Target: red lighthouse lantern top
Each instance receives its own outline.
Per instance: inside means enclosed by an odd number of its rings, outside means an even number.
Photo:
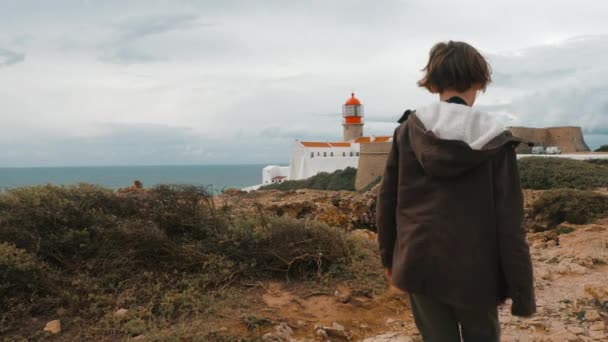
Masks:
[[[345,103],[345,105],[361,105],[360,101],[355,96],[354,91],[352,94],[351,92],[351,96]]]
[[[361,125],[363,116],[364,116],[363,111],[363,106],[360,101],[360,100],[356,98],[354,93],[351,93],[351,97],[347,100],[343,106],[343,112],[344,124],[348,125],[351,124]]]

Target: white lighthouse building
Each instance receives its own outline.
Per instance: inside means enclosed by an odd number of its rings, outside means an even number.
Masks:
[[[349,167],[358,168],[361,144],[390,141],[392,136],[365,137],[363,133],[364,123],[364,108],[353,92],[342,107],[343,140],[334,142],[304,141],[296,140],[291,149],[290,166],[271,165],[264,168],[262,174],[262,185],[267,185],[275,183],[280,183],[286,180],[302,180],[316,175],[321,172],[332,172]]]

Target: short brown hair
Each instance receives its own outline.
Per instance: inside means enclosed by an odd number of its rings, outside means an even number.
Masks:
[[[485,91],[486,87],[491,81],[491,67],[484,57],[472,46],[464,42],[449,41],[436,44],[431,50],[429,54],[429,61],[423,70],[425,73],[424,77],[417,82],[418,86],[423,87],[432,92],[440,93],[446,90],[455,90],[461,92],[465,91],[475,85],[479,85],[481,90]]]

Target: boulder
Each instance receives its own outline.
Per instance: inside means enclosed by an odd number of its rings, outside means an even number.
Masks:
[[[590,322],[599,321],[601,318],[598,312],[599,311],[593,310],[587,310],[584,317],[585,320]]]
[[[113,316],[117,318],[122,318],[126,316],[129,310],[122,308],[114,312]]]
[[[262,340],[265,342],[286,342],[291,341],[291,337],[294,331],[285,323],[281,323],[280,325],[274,327],[274,332],[268,333],[262,336]]]
[[[54,320],[47,323],[44,328],[44,331],[54,335],[60,333],[61,331],[61,324],[60,320]]]
[[[386,333],[372,337],[369,337],[363,340],[363,342],[412,342],[412,340],[409,336],[402,335],[399,333]]]
[[[350,334],[347,332],[345,327],[338,323],[334,322],[331,326],[327,326],[315,325],[315,329],[317,336],[323,337],[325,334],[329,337],[334,337],[346,339],[350,339]]]

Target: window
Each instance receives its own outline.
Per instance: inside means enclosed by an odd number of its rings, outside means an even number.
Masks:
[[[317,152],[317,156],[320,156],[320,152]]]
[[[350,157],[353,157],[353,152],[350,152]]]
[[[343,157],[346,157],[346,152],[343,152]]]
[[[334,155],[333,151],[332,153],[331,151],[330,156],[333,157]]]
[[[315,157],[314,156],[314,152],[311,152],[311,158]]]
[[[327,157],[327,152],[324,152],[323,155],[323,157]]]
[[[356,152],[356,156],[359,157],[360,155],[360,153],[358,152]]]

